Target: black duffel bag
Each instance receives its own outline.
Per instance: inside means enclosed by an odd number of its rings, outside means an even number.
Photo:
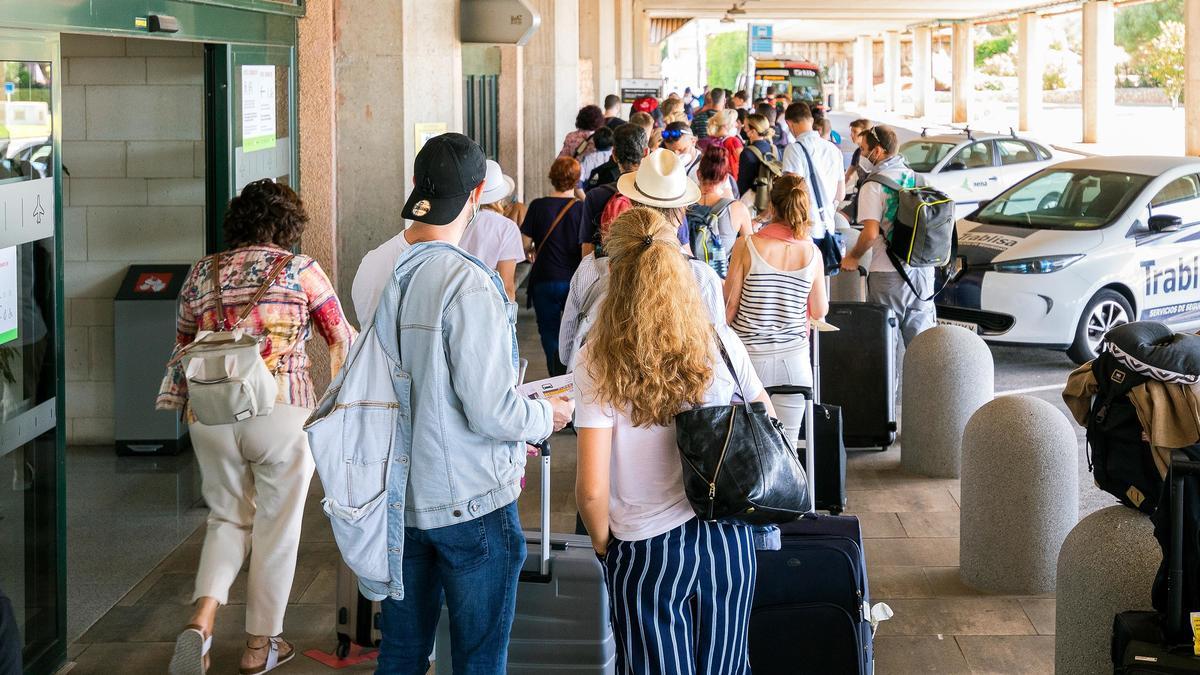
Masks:
[[[810,494],[807,478],[796,451],[787,438],[782,425],[768,414],[764,404],[748,401],[721,339],[718,334],[715,338],[724,362],[735,382],[743,402],[695,408],[675,415],[677,442],[681,457],[685,492],[694,511],[701,520],[731,520],[753,525],[778,524],[794,520],[810,510]]]

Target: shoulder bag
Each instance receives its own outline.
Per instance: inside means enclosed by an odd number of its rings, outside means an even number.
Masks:
[[[796,451],[788,440],[781,424],[768,415],[764,403],[746,401],[743,389],[720,336],[714,334],[724,363],[735,382],[742,401],[726,405],[701,407],[678,413],[675,418],[678,448],[681,456],[685,492],[694,511],[703,521],[728,520],[754,525],[778,524],[795,520],[810,510],[811,501],[807,478]]]

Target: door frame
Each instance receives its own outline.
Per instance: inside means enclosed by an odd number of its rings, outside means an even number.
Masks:
[[[65,335],[64,326],[65,312],[64,289],[62,137],[62,75],[60,37],[57,32],[0,27],[0,61],[47,61],[51,63],[51,114],[53,175],[55,199],[54,210],[54,335],[53,356],[55,364],[55,434],[53,495],[35,494],[38,505],[54,509],[53,519],[56,531],[53,536],[54,555],[55,638],[48,642],[33,645],[35,650],[26,655],[24,667],[26,672],[50,671],[65,659],[67,651],[66,542],[65,461],[65,376],[64,371]],[[26,555],[24,548],[20,554]]]

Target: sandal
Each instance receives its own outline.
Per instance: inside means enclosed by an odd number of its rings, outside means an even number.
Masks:
[[[267,638],[268,642],[260,647],[252,647],[247,641],[247,649],[254,650],[269,649],[265,664],[255,668],[239,668],[239,674],[244,675],[260,675],[276,668],[288,662],[295,656],[296,652],[294,645],[277,636]],[[286,654],[280,657],[280,645],[286,645],[288,650]]]
[[[174,653],[167,672],[171,675],[204,675],[207,670],[208,653],[212,644],[212,635],[205,635],[203,627],[189,623],[177,638]]]

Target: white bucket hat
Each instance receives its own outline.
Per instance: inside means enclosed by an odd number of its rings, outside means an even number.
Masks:
[[[699,186],[687,176],[686,168],[675,153],[665,149],[658,149],[645,158],[636,172],[627,173],[621,176],[617,184],[619,192],[637,204],[660,208],[674,208],[687,206],[696,203],[700,198],[701,194]]]
[[[486,160],[486,174],[483,192],[481,196],[481,204],[491,204],[501,201],[513,193],[515,189],[515,180],[503,174],[500,165],[492,160]]]

